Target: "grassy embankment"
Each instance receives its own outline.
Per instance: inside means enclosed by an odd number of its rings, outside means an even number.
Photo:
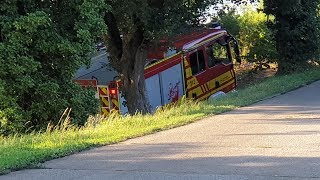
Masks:
[[[136,137],[187,124],[195,121],[207,116],[221,113],[235,108],[252,104],[261,100],[280,93],[284,93],[320,79],[320,70],[316,69],[302,73],[285,76],[275,77],[269,79],[261,83],[228,95],[213,102],[192,102],[185,100],[178,106],[171,108],[165,108],[152,115],[141,116],[141,115],[122,117],[115,117],[103,122],[95,127],[91,127],[93,123],[89,123],[89,126],[81,129],[70,127],[66,130],[59,130],[59,128],[51,132],[39,133],[33,133],[28,135],[4,137],[0,137],[0,174],[23,168],[36,167],[42,162],[48,160],[64,156],[82,150],[93,147],[120,142],[130,138]],[[100,121],[97,117],[92,119]]]

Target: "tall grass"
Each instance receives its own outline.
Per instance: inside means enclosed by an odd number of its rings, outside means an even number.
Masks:
[[[225,97],[209,102],[195,102],[183,99],[176,105],[159,109],[154,115],[144,115],[127,116],[121,117],[114,114],[110,116],[107,121],[104,117],[98,115],[90,117],[84,128],[78,128],[70,125],[69,116],[70,110],[66,110],[59,124],[55,126],[49,125],[46,132],[40,133],[34,132],[27,135],[14,135],[7,137],[0,137],[0,173],[4,173],[22,168],[37,167],[42,162],[77,152],[89,148],[120,142],[124,140],[191,123],[201,118],[231,110],[235,108],[248,105],[277,94],[289,91],[320,79],[320,73],[319,69],[314,69],[303,73],[271,78],[261,83],[239,91],[232,93]]]

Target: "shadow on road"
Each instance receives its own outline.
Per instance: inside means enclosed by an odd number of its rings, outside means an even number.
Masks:
[[[99,170],[115,172],[152,172],[192,174],[224,174],[260,176],[272,176],[295,177],[320,177],[320,157],[287,157],[265,156],[231,156],[219,157],[219,155],[211,154],[203,155],[201,152],[205,150],[200,144],[133,144],[129,148],[116,146],[102,147],[89,154],[84,153],[74,156],[63,158],[64,160],[52,161],[46,164],[46,168],[55,169],[90,170]],[[268,150],[272,150],[272,148],[266,147],[259,147]],[[227,147],[213,147],[222,149]],[[303,133],[314,133],[312,132],[300,132]],[[237,150],[233,147],[229,147],[232,149]]]

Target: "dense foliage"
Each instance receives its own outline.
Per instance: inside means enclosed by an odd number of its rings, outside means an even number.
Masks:
[[[240,30],[239,38],[242,48],[242,53],[246,56],[249,61],[262,62],[270,62],[270,61],[274,62],[277,58],[277,53],[275,48],[275,44],[272,32],[268,29],[267,24],[268,19],[266,14],[252,10],[246,10],[243,15],[239,17],[241,32]]]
[[[80,65],[88,63],[88,58],[93,49],[96,40],[108,32],[105,38],[111,58],[113,67],[118,71],[127,89],[124,93],[128,102],[130,112],[135,114],[136,110],[148,113],[148,104],[145,98],[143,73],[146,51],[150,44],[156,43],[158,39],[164,36],[184,31],[199,24],[207,6],[223,0],[188,1],[182,0],[175,1],[163,0],[111,1],[105,0],[40,1],[36,0],[3,0],[0,9],[0,128],[0,134],[6,134],[44,128],[50,122],[55,123],[65,108],[69,107],[73,109],[72,120],[76,123],[83,123],[88,115],[96,112],[97,104],[93,97],[93,92],[82,89],[71,81],[72,77]]]
[[[72,122],[83,124],[89,114],[96,113],[97,104],[92,91],[83,89],[71,81],[76,70],[83,64],[89,63],[89,57],[93,50],[95,41],[103,36],[111,59],[111,64],[118,72],[123,84],[122,90],[125,97],[131,114],[138,112],[149,113],[149,106],[145,91],[145,85],[143,73],[148,48],[158,43],[160,38],[167,37],[198,27],[204,16],[208,6],[225,2],[225,0],[205,0],[201,1],[191,0],[137,0],[133,1],[113,0],[54,0],[50,1],[28,0],[3,0],[0,7],[0,134],[6,134],[44,128],[50,122],[56,123],[65,108],[72,108]],[[281,72],[291,72],[301,67],[318,54],[319,38],[317,17],[319,0],[315,1],[286,0],[282,1],[272,0],[265,0],[265,11],[269,16],[253,11],[247,11],[241,16],[226,14],[221,19],[222,23],[233,33],[238,36],[242,47],[242,55],[251,60],[277,60]],[[248,2],[253,0],[230,0],[237,4]],[[267,30],[266,21],[272,24],[272,34]]]
[[[279,68],[279,73],[285,73],[292,72],[299,69],[304,69],[306,66],[308,61],[316,57],[319,53],[319,26],[317,16],[318,10],[319,0],[307,0],[303,1],[299,0],[284,0],[280,1],[276,0],[265,0],[265,12],[275,17],[274,23],[271,27],[275,35],[276,46],[279,56],[278,62]]]
[[[319,8],[318,10],[319,1],[307,1],[303,2],[298,0],[294,1],[284,0],[286,1],[267,0],[259,2],[264,5],[264,13],[260,12],[263,8],[259,8],[256,10],[245,9],[240,15],[236,15],[234,11],[222,12],[219,17],[223,25],[238,37],[241,47],[242,58],[243,57],[250,61],[254,61],[260,64],[267,62],[277,62],[279,67],[279,73],[290,73],[299,70],[303,70],[310,64],[310,60],[314,60],[318,58],[319,50],[319,25],[318,18]]]
[[[240,44],[242,58],[250,62],[255,62],[258,67],[270,62],[276,62],[278,55],[275,47],[275,43],[272,32],[268,29],[267,25],[268,19],[267,15],[263,13],[253,9],[249,6],[244,7],[244,12],[240,15],[235,13],[235,11],[223,12],[223,11],[219,13],[218,21],[222,24],[222,26],[228,30],[232,35],[236,36]]]
[[[49,122],[56,123],[61,115],[65,108],[72,108],[73,122],[78,123],[83,123],[90,114],[97,112],[97,103],[94,97],[94,92],[89,90],[84,90],[80,87],[72,82],[72,76],[81,64],[88,63],[88,54],[93,51],[93,43],[97,36],[102,34],[106,29],[100,16],[97,12],[103,3],[98,0],[77,0],[47,1],[25,0],[5,0],[1,2],[0,13],[0,134],[23,132],[30,130],[45,128]]]

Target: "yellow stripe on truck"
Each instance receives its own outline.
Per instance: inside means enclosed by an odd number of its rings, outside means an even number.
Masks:
[[[204,93],[201,87],[201,86],[198,87],[188,92],[188,97],[192,98],[195,93],[196,97],[196,98],[200,96]]]
[[[213,94],[224,89],[225,88],[233,84],[234,82],[235,84],[235,80],[231,81],[228,83],[216,89],[215,89],[209,93],[204,96],[198,99],[200,100],[204,100],[211,96]]]
[[[216,87],[216,84],[218,81],[219,85],[225,84],[225,83],[234,79],[231,71],[229,71],[201,85],[198,84],[200,84],[197,79],[198,78],[193,77],[187,81],[187,87],[188,97],[193,97],[194,93],[196,96],[197,97],[204,95],[203,94],[207,93],[209,94],[203,97],[208,97],[219,90],[223,89],[229,85],[235,82],[234,80],[226,85],[223,85],[221,89],[221,87]],[[201,99],[206,99],[202,97]]]
[[[216,86],[216,82],[219,82],[220,86],[221,85],[231,80],[232,79],[233,79],[231,72],[232,71],[229,71],[221,75],[216,78],[211,80],[208,82],[209,90],[211,90],[217,88]]]
[[[187,89],[191,89],[197,86],[199,86],[199,82],[198,82],[197,78],[193,77],[191,79],[187,80]]]
[[[188,78],[192,77],[192,72],[191,68],[187,68],[186,70],[185,68],[186,78],[186,79],[190,79]]]

